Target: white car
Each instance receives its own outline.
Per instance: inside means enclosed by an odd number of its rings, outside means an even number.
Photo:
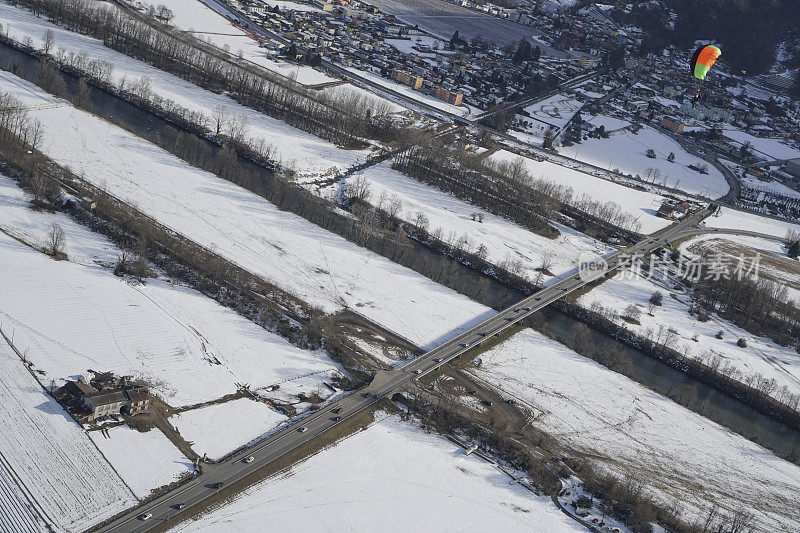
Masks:
[[[144,514],[138,516],[140,517],[138,517],[141,521],[145,521],[151,518],[152,517],[152,513],[146,513]]]

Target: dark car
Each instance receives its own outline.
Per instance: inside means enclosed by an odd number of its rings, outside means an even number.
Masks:
[[[332,413],[339,414],[342,410],[342,408],[334,408],[333,410],[332,408]]]
[[[491,406],[494,404],[489,400],[482,400],[482,404],[487,406]]]
[[[180,510],[184,508],[186,504],[182,503],[180,503],[172,505],[172,508],[176,510]]]
[[[341,420],[341,417],[339,416],[333,416],[335,417],[331,417],[330,420],[337,422]]]

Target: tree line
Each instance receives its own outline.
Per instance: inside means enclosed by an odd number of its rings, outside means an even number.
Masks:
[[[299,84],[277,74],[272,75],[267,71],[254,72],[243,66],[214,55],[205,49],[202,42],[186,36],[177,37],[144,22],[133,18],[122,11],[86,0],[18,0],[14,3],[27,7],[37,14],[46,15],[51,22],[70,30],[102,40],[105,46],[182,78],[201,87],[217,93],[226,93],[240,103],[286,122],[291,125],[346,147],[365,147],[364,138],[391,139],[402,135],[386,116],[391,110],[390,103],[381,100],[348,95],[328,96],[322,93],[312,93]],[[110,71],[95,73],[101,78],[108,78]]]
[[[436,187],[472,204],[509,219],[530,230],[551,238],[557,236],[558,232],[551,224],[559,212],[580,220],[582,230],[593,227],[613,233],[620,230],[627,234],[635,234],[641,230],[641,223],[632,215],[613,202],[594,201],[586,194],[575,197],[573,189],[556,183],[543,177],[534,177],[527,171],[523,157],[510,161],[491,161],[458,147],[452,148],[442,141],[412,148],[398,155],[393,162],[394,168],[420,181]]]

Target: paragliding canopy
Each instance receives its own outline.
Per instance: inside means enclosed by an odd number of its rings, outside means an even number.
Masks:
[[[690,62],[690,69],[693,75],[700,80],[704,80],[709,71],[721,54],[721,50],[717,47],[713,45],[705,45],[699,47],[694,53]]]

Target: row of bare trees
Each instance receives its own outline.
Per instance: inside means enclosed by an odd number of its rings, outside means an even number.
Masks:
[[[0,96],[0,144],[6,147],[20,149],[30,147],[35,149],[42,140],[43,132],[43,125],[36,119],[31,118],[26,110],[26,106],[20,99],[3,92]]]
[[[551,237],[558,234],[550,224],[552,213],[559,208],[564,192],[562,188],[544,180],[533,180],[524,172],[520,172],[518,167],[492,167],[485,165],[481,158],[464,150],[453,149],[441,141],[412,148],[398,155],[393,163],[393,167],[418,180],[448,192],[470,203],[500,216],[504,216],[533,231]]]
[[[640,233],[641,223],[617,203],[594,201],[588,193],[576,197],[570,187],[566,187],[544,177],[532,177],[528,171],[523,158],[506,161],[493,161],[459,148],[454,148],[442,142],[435,142],[408,150],[397,157],[394,163],[395,168],[420,181],[433,185],[473,204],[510,219],[535,232],[552,237],[555,231],[550,222],[561,209],[570,216],[577,216],[584,222],[613,232],[620,230],[629,233]]]
[[[53,22],[67,29],[101,39],[106,46],[183,78],[201,87],[220,93],[226,93],[239,102],[284,121],[303,130],[348,147],[363,146],[365,137],[390,139],[399,134],[392,121],[384,118],[392,110],[388,102],[355,94],[331,96],[306,90],[303,86],[277,74],[271,75],[266,71],[256,72],[211,53],[199,41],[193,42],[191,37],[174,35],[116,9],[87,0],[17,0],[16,3],[26,6],[38,14],[44,14]],[[110,78],[111,65],[105,62],[89,60],[85,55],[59,52],[60,58],[78,66],[82,70],[92,69],[98,79]],[[150,89],[143,85],[138,90],[145,93]]]

